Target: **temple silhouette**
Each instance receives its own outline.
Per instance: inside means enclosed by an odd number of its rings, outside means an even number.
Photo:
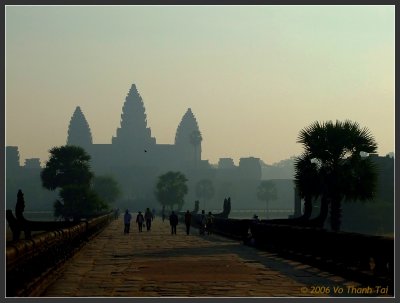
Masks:
[[[103,171],[122,166],[125,168],[133,167],[140,168],[144,167],[158,170],[179,169],[186,167],[207,167],[209,162],[201,160],[201,136],[197,121],[190,108],[186,112],[177,128],[174,144],[157,144],[155,138],[151,136],[151,130],[147,125],[147,118],[143,101],[134,83],[130,89],[122,108],[120,127],[117,128],[116,135],[112,137],[111,144],[99,144],[93,143],[90,127],[80,107],[78,106],[72,116],[69,125],[68,132],[67,145],[77,145],[83,147],[92,157],[92,167],[97,171]]]
[[[169,171],[180,171],[185,174],[188,179],[189,193],[186,200],[193,201],[197,199],[194,192],[194,188],[197,182],[202,179],[210,179],[217,183],[218,176],[224,179],[229,179],[233,182],[241,180],[242,184],[251,184],[252,189],[256,187],[261,178],[261,166],[258,158],[251,157],[240,159],[239,167],[235,166],[232,159],[221,158],[217,169],[201,158],[202,148],[202,138],[198,123],[192,111],[189,107],[177,127],[174,144],[157,144],[156,139],[152,137],[151,130],[147,123],[147,117],[143,100],[137,89],[136,85],[132,84],[123,104],[120,124],[116,131],[116,135],[112,137],[111,144],[94,144],[89,124],[80,107],[76,107],[69,124],[67,140],[66,145],[77,145],[83,147],[91,157],[91,166],[96,175],[108,174],[113,176],[121,186],[125,198],[143,201],[154,201],[154,189],[158,176]],[[221,205],[225,195],[219,189]],[[192,208],[190,204],[185,206]],[[219,204],[214,207],[221,207]],[[230,195],[226,191],[226,196]]]
[[[259,159],[254,157],[242,157],[236,166],[232,158],[220,158],[218,164],[210,164],[208,160],[202,159],[202,137],[198,123],[191,109],[187,109],[177,127],[174,144],[157,144],[148,125],[144,103],[135,85],[132,85],[123,103],[120,124],[111,140],[111,144],[96,144],[93,139],[90,127],[81,108],[77,106],[71,117],[66,138],[66,144],[82,146],[91,157],[91,167],[96,176],[110,175],[120,184],[122,197],[115,203],[115,207],[126,207],[133,211],[142,210],[148,207],[160,209],[160,205],[155,197],[154,192],[158,176],[169,171],[179,171],[185,174],[189,191],[185,198],[184,209],[193,209],[195,200],[200,200],[199,208],[207,210],[221,210],[225,197],[231,197],[232,209],[264,209],[265,203],[257,199],[257,188],[261,180],[272,180],[278,189],[278,200],[273,207],[284,209],[294,208],[294,217],[302,214],[302,204],[294,189],[293,177],[280,175],[271,170],[262,172],[262,166]],[[381,234],[393,232],[394,222],[393,214],[394,196],[394,158],[388,155],[382,157],[372,153],[370,156],[380,170],[376,200],[380,203],[367,203],[361,207],[359,203],[344,203],[343,208],[343,230]],[[18,190],[22,188],[27,202],[26,211],[38,210],[43,211],[53,210],[53,204],[58,194],[44,189],[41,184],[40,173],[43,165],[38,158],[25,159],[25,163],[21,166],[18,146],[6,146],[6,208],[14,208]],[[203,179],[210,180],[214,188],[214,195],[206,200],[196,196],[196,185]],[[277,170],[282,169],[278,166],[269,166]]]

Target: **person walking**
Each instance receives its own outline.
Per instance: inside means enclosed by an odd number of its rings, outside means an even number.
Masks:
[[[147,231],[150,231],[151,227],[151,225],[153,218],[154,218],[152,213],[149,208],[147,208],[145,213],[144,218],[146,223],[146,227]]]
[[[136,219],[136,224],[137,222],[139,232],[143,232],[142,231],[144,220],[144,218],[141,212],[142,211],[139,211],[137,216]]]
[[[191,223],[192,214],[191,214],[188,209],[187,212],[185,214],[185,219],[186,231],[187,235],[189,235]]]
[[[213,228],[214,218],[211,212],[212,211],[210,211],[207,216],[206,223],[207,234],[210,235],[212,232]]]
[[[171,232],[172,236],[174,233],[176,236],[176,227],[178,223],[178,216],[176,215],[174,211],[173,210],[169,218],[171,228]]]
[[[207,218],[206,217],[205,212],[203,209],[202,212],[200,216],[200,226],[199,231],[200,235],[204,235],[205,234]]]
[[[252,246],[256,245],[255,244],[255,239],[252,233],[252,228],[253,226],[258,224],[261,222],[258,216],[259,215],[254,214],[254,215],[251,221],[250,220],[250,225],[248,229],[247,237],[244,240],[244,244]]]
[[[130,214],[128,209],[126,209],[124,216],[124,234],[128,234],[130,229],[130,223],[132,218],[131,214]]]
[[[254,214],[253,218],[251,222],[251,223],[255,224],[260,223],[259,217],[255,214]]]

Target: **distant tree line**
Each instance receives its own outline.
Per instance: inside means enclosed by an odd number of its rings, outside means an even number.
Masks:
[[[300,131],[297,142],[303,144],[304,152],[299,156],[294,158],[294,183],[301,197],[304,201],[304,213],[296,221],[322,227],[330,213],[330,225],[333,230],[340,230],[342,211],[342,202],[347,201],[366,201],[375,198],[377,181],[377,168],[367,155],[377,151],[377,143],[367,128],[361,128],[358,123],[347,120],[332,122],[315,122]],[[107,209],[121,194],[118,184],[111,176],[95,176],[89,166],[90,157],[83,148],[71,145],[57,147],[50,149],[50,157],[40,174],[43,187],[51,191],[58,191],[58,198],[54,204],[55,215],[68,219],[78,220],[83,217],[92,216]],[[158,177],[154,193],[161,207],[165,208],[181,210],[184,204],[184,197],[188,193],[187,178],[183,173],[170,171]],[[265,201],[267,211],[269,202],[277,199],[277,191],[272,181],[264,181],[259,184],[256,195],[259,200]],[[203,179],[196,183],[196,196],[205,202],[215,196],[215,189],[211,180]],[[317,203],[319,204],[319,214],[312,219],[312,211]]]

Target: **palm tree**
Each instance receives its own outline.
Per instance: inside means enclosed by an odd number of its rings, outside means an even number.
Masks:
[[[338,121],[334,123],[330,121],[323,123],[315,122],[299,132],[298,143],[302,143],[305,150],[303,155],[298,160],[296,168],[296,183],[303,196],[308,195],[314,197],[321,196],[321,211],[319,219],[323,223],[326,218],[329,205],[331,213],[331,228],[336,231],[340,230],[341,218],[341,203],[345,200],[367,200],[372,199],[375,193],[377,174],[374,166],[369,157],[362,157],[361,153],[375,153],[377,148],[375,140],[367,128],[361,128],[357,122],[347,120],[343,122]]]
[[[303,214],[299,219],[303,220],[307,220],[311,217],[312,211],[312,205],[313,199],[317,199],[320,194],[319,190],[321,186],[316,163],[312,161],[306,153],[301,156],[296,158],[294,162],[295,173],[294,178],[294,182],[300,198],[304,199],[304,210]]]
[[[61,216],[67,219],[71,217],[75,220],[79,220],[80,218],[94,215],[100,211],[108,208],[107,204],[95,193],[92,187],[92,182],[94,175],[90,169],[90,155],[82,148],[78,146],[68,145],[58,147],[53,147],[50,151],[50,157],[40,174],[42,182],[42,186],[47,189],[54,191],[58,188],[60,189],[59,193],[60,199],[54,203],[54,212],[56,216]]]
[[[190,144],[192,144],[194,148],[194,157],[195,165],[197,162],[197,148],[200,144],[202,140],[201,132],[196,130],[190,133]]]
[[[47,189],[54,191],[57,188],[61,188],[67,185],[82,185],[89,186],[94,175],[90,170],[90,156],[82,147],[70,145],[64,145],[66,146],[54,147],[49,151],[50,157],[41,173],[42,186]]]
[[[259,186],[257,188],[257,197],[258,199],[266,202],[266,219],[270,218],[269,217],[269,201],[276,200],[277,198],[277,190],[275,185],[272,181],[268,180],[269,181],[265,180],[260,182]]]

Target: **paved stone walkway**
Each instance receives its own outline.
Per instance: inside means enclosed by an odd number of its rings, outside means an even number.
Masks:
[[[43,295],[47,297],[205,297],[274,297],[335,296],[333,287],[340,287],[346,290],[341,295],[349,295],[345,288],[349,285],[360,286],[355,283],[300,263],[280,258],[273,254],[257,250],[242,244],[238,241],[230,240],[216,235],[198,236],[198,229],[192,229],[189,236],[185,234],[183,225],[178,225],[177,235],[171,235],[168,221],[162,222],[160,218],[155,218],[151,231],[138,232],[136,225],[131,226],[131,233],[124,236],[122,217],[112,223],[101,233],[82,248],[65,266],[58,280],[49,287]],[[320,293],[310,293],[314,287]],[[324,293],[329,289],[329,294]]]

